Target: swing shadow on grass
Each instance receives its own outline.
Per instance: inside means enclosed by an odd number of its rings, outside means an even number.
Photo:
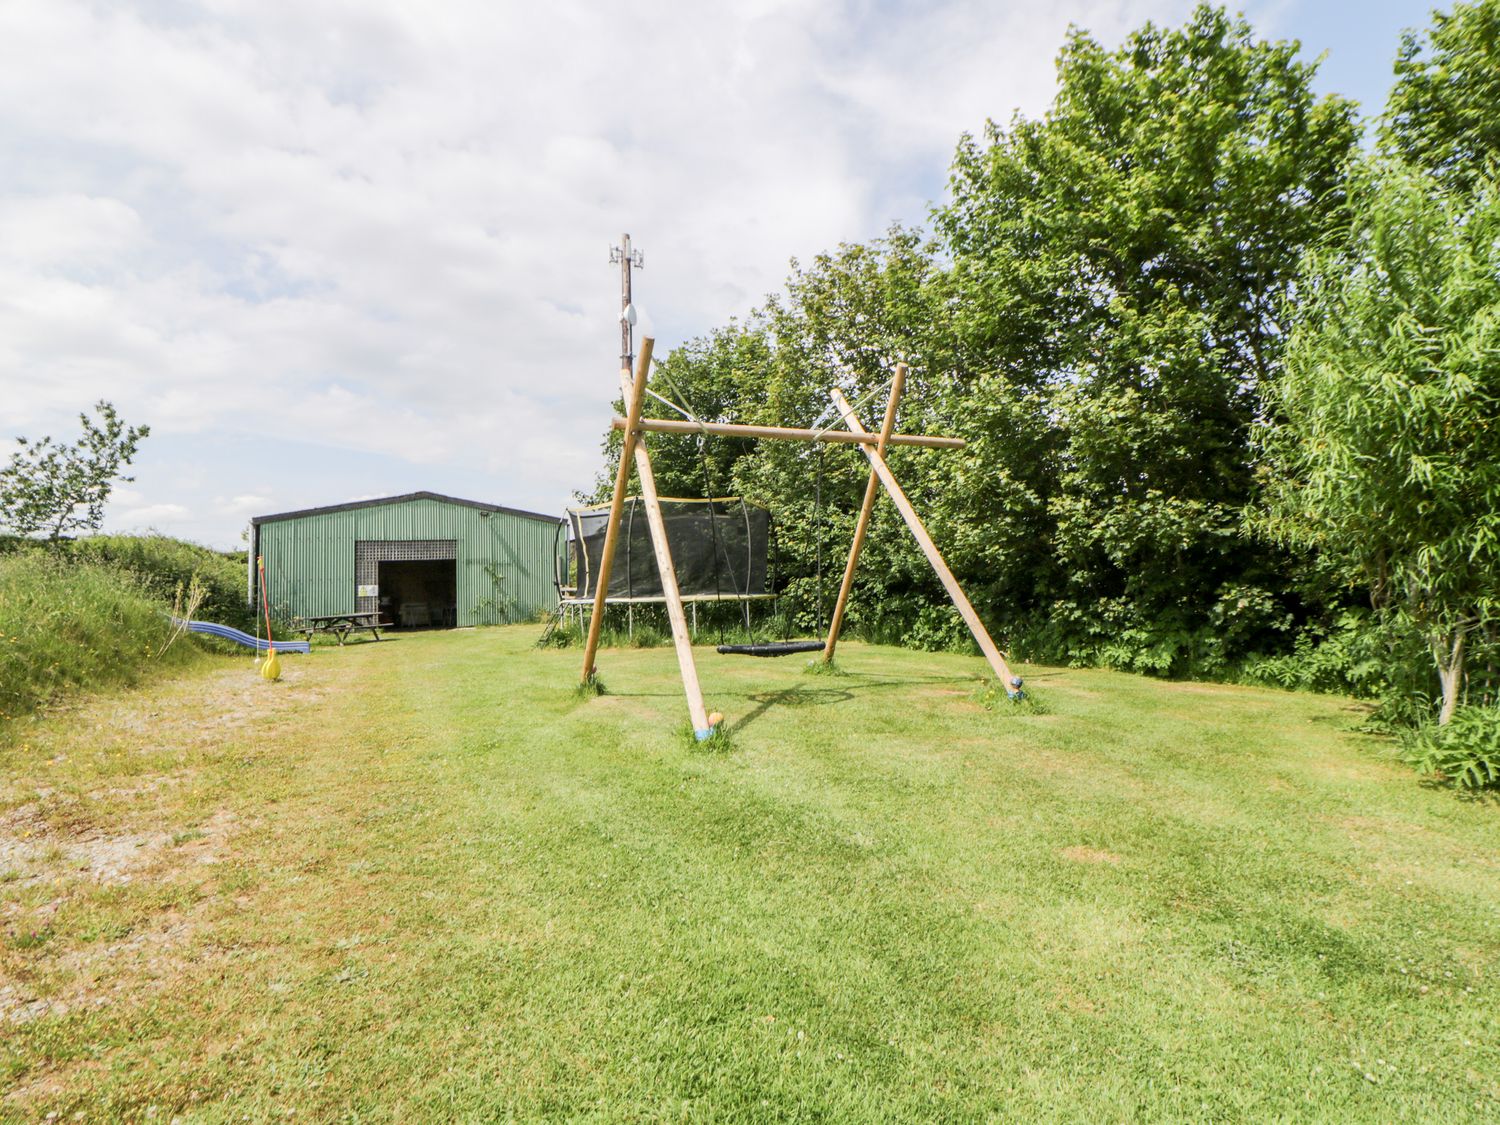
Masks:
[[[729,726],[733,733],[739,734],[774,707],[796,708],[814,706],[827,706],[850,701],[855,698],[853,692],[839,688],[815,688],[799,685],[775,691],[750,693],[743,697],[756,704],[755,708],[734,720]]]

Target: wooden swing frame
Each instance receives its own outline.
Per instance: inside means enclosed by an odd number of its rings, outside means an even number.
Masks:
[[[951,449],[964,447],[960,438],[895,433],[895,421],[909,368],[903,362],[896,367],[880,431],[869,432],[838,388],[830,394],[847,430],[821,430],[642,418],[642,411],[654,342],[650,336],[643,340],[634,375],[624,366],[619,374],[626,415],[613,418],[612,428],[622,431],[623,438],[584,653],[581,682],[588,685],[596,678],[596,658],[619,525],[633,467],[639,481],[693,731],[700,741],[710,737],[723,717],[708,712],[700,687],[684,605],[677,581],[644,433],[719,434],[766,439],[857,444],[870,462],[871,469],[823,652],[823,663],[832,662],[876,499],[884,487],[1008,695],[1015,696],[1021,686],[944,559],[885,460],[886,448],[896,445]]]

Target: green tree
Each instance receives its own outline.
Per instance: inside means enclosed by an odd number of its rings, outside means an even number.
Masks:
[[[1381,144],[1384,151],[1431,173],[1448,188],[1467,194],[1500,157],[1500,12],[1500,0],[1456,4],[1450,14],[1434,13],[1434,24],[1424,33],[1406,32],[1395,64],[1395,80],[1382,124]]]
[[[766,404],[788,424],[843,428],[829,395],[837,387],[859,406],[866,425],[878,425],[887,399],[886,388],[899,361],[913,365],[898,425],[909,432],[924,429],[930,422],[944,365],[937,352],[947,317],[933,299],[933,284],[943,269],[928,234],[895,225],[884,236],[862,244],[844,244],[807,264],[795,263],[784,294],[768,302],[766,316],[776,342],[778,356]],[[747,493],[776,499],[781,569],[790,579],[790,602],[809,626],[816,617],[818,561],[823,565],[822,599],[825,615],[836,593],[869,470],[867,461],[852,447],[807,448],[791,443],[769,443],[741,467],[739,478]],[[882,503],[871,529],[851,605],[849,623],[857,629],[888,627],[893,637],[904,637],[912,620],[911,607],[942,599],[941,592],[929,581],[930,571],[909,544],[904,527]],[[892,455],[895,470],[913,484],[922,459]]]
[[[1419,631],[1433,654],[1441,691],[1440,723],[1447,723],[1461,699],[1467,637],[1500,613],[1500,184],[1471,177],[1472,205],[1419,171],[1381,162],[1357,176],[1348,237],[1308,258],[1284,371],[1267,386],[1272,413],[1261,437],[1270,502],[1262,525],[1285,541],[1313,548],[1340,570],[1347,584],[1367,589],[1377,609]]]
[[[81,412],[82,436],[69,445],[47,436],[35,441],[17,437],[20,448],[0,472],[0,522],[16,535],[29,536],[40,532],[53,542],[71,531],[97,530],[102,523],[104,508],[115,483],[133,480],[121,472],[134,458],[140,440],[149,435],[149,426],[131,427],[121,421],[113,405],[101,400],[94,407],[98,422]]]
[[[1047,503],[1053,563],[1050,627],[1064,653],[1166,672],[1222,661],[1225,636],[1250,646],[1282,616],[1266,589],[1284,586],[1279,555],[1248,547],[1237,532],[1241,510],[1253,494],[1248,432],[1259,406],[1257,386],[1278,370],[1285,312],[1302,251],[1325,235],[1340,212],[1345,167],[1358,138],[1353,104],[1312,94],[1313,65],[1297,61],[1296,43],[1258,41],[1247,23],[1202,6],[1180,30],[1145,26],[1113,52],[1075,28],[1059,59],[1059,94],[1045,119],[989,127],[983,146],[966,138],[953,163],[950,201],[937,215],[953,259],[958,328],[957,371],[1000,373],[1012,393],[1037,397],[1031,416],[1048,418],[1060,433],[1056,478],[1029,489]],[[994,415],[1010,425],[1016,409]]]

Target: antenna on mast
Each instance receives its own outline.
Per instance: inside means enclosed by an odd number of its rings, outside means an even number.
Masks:
[[[633,365],[633,330],[637,317],[632,302],[632,268],[644,268],[644,257],[641,251],[632,249],[630,235],[626,233],[622,235],[621,245],[610,247],[610,263],[621,265],[621,308],[620,317],[622,337],[621,368],[629,371]]]

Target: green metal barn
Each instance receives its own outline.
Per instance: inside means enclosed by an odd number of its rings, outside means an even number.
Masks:
[[[560,520],[556,517],[427,492],[417,493],[255,517],[251,522],[249,589],[252,604],[259,602],[254,559],[264,558],[267,592],[274,614],[307,617],[349,613],[380,613],[382,618],[405,627],[447,627],[525,621],[556,605],[555,570]]]

